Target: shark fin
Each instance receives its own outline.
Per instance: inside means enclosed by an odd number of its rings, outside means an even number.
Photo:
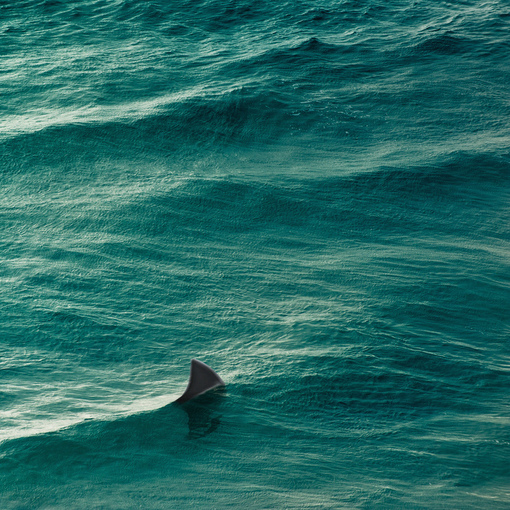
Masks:
[[[181,397],[174,402],[179,403],[183,403],[216,387],[225,385],[224,381],[219,376],[214,370],[204,363],[196,359],[191,360],[190,376],[187,388]]]

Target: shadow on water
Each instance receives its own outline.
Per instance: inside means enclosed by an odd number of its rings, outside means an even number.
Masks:
[[[184,410],[188,416],[188,435],[189,439],[198,439],[206,436],[217,430],[221,423],[222,416],[219,411],[223,398],[226,394],[226,390],[223,386],[215,389],[188,402],[179,406]]]

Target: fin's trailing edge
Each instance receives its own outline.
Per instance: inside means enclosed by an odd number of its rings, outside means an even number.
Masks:
[[[188,385],[182,396],[174,402],[183,403],[216,387],[225,385],[224,381],[219,376],[214,370],[204,363],[196,359],[191,360],[190,376]]]

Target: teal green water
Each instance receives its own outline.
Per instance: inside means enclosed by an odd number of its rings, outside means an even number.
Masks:
[[[323,508],[504,509],[510,506],[510,320],[510,90],[510,5],[502,0],[448,2],[360,0],[298,2],[127,0],[5,0],[0,2],[0,185],[0,510],[17,509]],[[181,407],[172,403],[185,389],[193,356],[211,365],[227,383],[225,390],[209,393]]]

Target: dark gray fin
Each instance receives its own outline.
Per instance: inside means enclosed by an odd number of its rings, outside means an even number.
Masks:
[[[224,381],[219,376],[216,372],[204,363],[196,359],[192,359],[191,362],[190,377],[188,385],[182,396],[174,402],[183,403],[216,387],[225,385]]]

